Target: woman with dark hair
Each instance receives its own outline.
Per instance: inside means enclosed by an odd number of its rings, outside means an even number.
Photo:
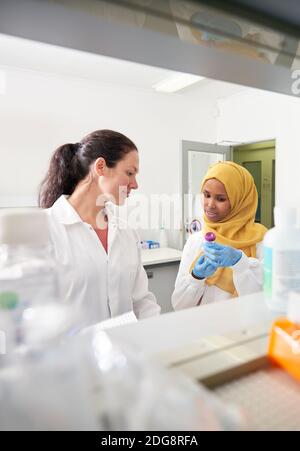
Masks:
[[[52,157],[49,169],[40,189],[39,203],[41,207],[49,209],[52,241],[56,257],[64,267],[64,297],[79,307],[84,307],[87,314],[87,324],[93,324],[121,314],[133,311],[138,319],[160,314],[160,309],[153,294],[148,291],[148,280],[142,264],[138,235],[116,216],[114,205],[123,205],[131,190],[138,188],[136,177],[139,166],[138,152],[134,143],[124,135],[110,130],[98,130],[84,137],[79,143],[63,145],[57,149]]]
[[[261,291],[263,286],[263,249],[262,242],[267,229],[261,224],[255,223],[255,218],[258,202],[258,193],[252,176],[246,168],[230,161],[215,163],[208,169],[201,186],[204,215],[204,230],[192,234],[185,245],[172,299],[172,303],[175,310],[188,308],[234,298]],[[204,236],[207,232],[216,239],[211,242],[206,240]]]

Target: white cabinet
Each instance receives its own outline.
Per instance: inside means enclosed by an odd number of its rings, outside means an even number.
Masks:
[[[161,248],[163,249],[143,250],[142,253],[142,260],[148,277],[149,285],[149,290],[154,293],[158,302],[162,309],[162,313],[165,313],[173,311],[171,303],[171,297],[173,292],[181,258],[181,251],[168,248]]]
[[[179,267],[179,262],[175,262],[171,263],[144,266],[148,277],[149,285],[149,290],[155,294],[158,303],[161,307],[161,313],[165,313],[173,311],[171,303],[171,297],[174,290],[175,282]]]

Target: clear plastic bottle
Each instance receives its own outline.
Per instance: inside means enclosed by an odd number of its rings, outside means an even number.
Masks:
[[[56,261],[51,256],[51,249],[49,236],[48,217],[45,211],[34,209],[4,209],[0,214],[0,315],[2,319],[1,332],[9,338],[10,350],[22,342],[21,322],[23,321],[25,311],[37,307],[51,305],[60,301],[60,285]]]
[[[275,227],[267,232],[264,239],[264,292],[267,304],[271,310],[283,313],[287,311],[288,300],[291,292],[295,292],[300,293],[300,230],[297,223],[297,209],[289,207],[275,207],[274,211]]]
[[[62,429],[67,430],[90,429],[95,430],[97,426],[92,394],[89,379],[89,371],[86,360],[86,347],[82,345],[79,339],[75,341],[73,336],[78,330],[78,325],[82,319],[82,312],[73,306],[62,302],[59,264],[52,256],[52,248],[50,242],[48,216],[45,211],[34,209],[4,210],[0,213],[0,337],[5,343],[0,344],[0,373],[0,430],[53,430]]]
[[[168,240],[167,233],[165,229],[164,224],[161,225],[160,234],[160,240],[159,238],[160,243],[160,247],[163,248],[167,248],[168,246]]]

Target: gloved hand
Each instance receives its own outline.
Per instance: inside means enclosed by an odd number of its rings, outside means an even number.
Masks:
[[[208,259],[203,255],[202,255],[197,262],[192,272],[193,274],[196,278],[203,279],[209,277],[214,274],[217,268],[217,265]]]
[[[213,263],[218,267],[229,267],[233,266],[241,259],[242,255],[242,251],[241,251],[229,246],[225,246],[215,242],[210,243],[206,242],[208,243],[204,243],[203,248],[205,253],[205,257],[212,263]]]

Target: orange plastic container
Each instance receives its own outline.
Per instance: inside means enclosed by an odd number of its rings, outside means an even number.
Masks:
[[[270,336],[268,354],[270,359],[276,364],[283,368],[296,379],[300,381],[300,325],[291,322],[285,318],[278,319],[273,325]]]

